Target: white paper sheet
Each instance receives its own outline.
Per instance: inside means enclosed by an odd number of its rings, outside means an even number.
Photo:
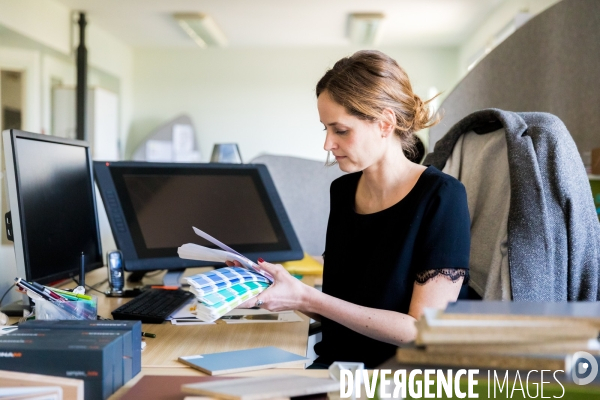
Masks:
[[[231,248],[205,232],[195,227],[193,227],[194,232],[199,236],[212,243],[217,246],[226,251],[237,255],[245,258],[243,255]],[[250,260],[247,261],[251,262]]]
[[[290,322],[301,322],[302,318],[292,311],[276,312],[272,312],[262,309],[233,309],[218,320],[228,324],[251,323],[267,323]],[[206,322],[198,319],[195,314],[197,300],[193,299],[174,313],[168,318],[173,325],[198,325],[215,324],[215,322]]]
[[[185,244],[178,248],[178,253],[181,258],[206,261],[222,262],[231,261],[238,261],[242,266],[266,277],[269,281],[273,282],[273,277],[265,271],[262,271],[258,265],[246,257],[200,229],[193,227],[194,232],[199,236],[219,247],[224,250],[213,249],[203,246],[189,243]]]
[[[178,254],[181,258],[206,261],[220,262],[224,263],[227,261],[237,261],[247,268],[253,269],[247,258],[225,251],[210,248],[195,244],[189,243],[183,245],[178,248]]]

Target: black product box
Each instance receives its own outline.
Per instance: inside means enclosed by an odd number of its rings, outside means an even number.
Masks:
[[[131,357],[131,361],[126,360],[126,363],[131,363],[131,376],[124,379],[124,383],[138,374],[141,370],[141,357],[142,325],[140,321],[131,321],[121,320],[117,321],[111,320],[34,320],[27,321],[19,325],[20,328],[35,329],[58,329],[101,330],[121,331],[126,333],[123,337],[123,354],[127,357]]]
[[[122,370],[114,367],[122,364],[119,358],[122,354],[122,344],[117,340],[108,341],[104,339],[100,340],[93,338],[86,343],[78,340],[81,335],[72,335],[66,331],[62,331],[62,341],[57,334],[29,332],[21,332],[17,335],[11,334],[0,336],[0,369],[73,378],[84,380],[84,394],[86,400],[106,400],[114,391],[115,374],[122,374]]]
[[[19,329],[11,334],[16,336],[23,335],[27,336],[35,333],[47,336],[48,340],[59,337],[62,341],[65,335],[69,335],[70,340],[74,340],[77,343],[84,343],[109,342],[114,340],[119,343],[120,355],[113,360],[120,363],[116,367],[121,371],[120,375],[114,377],[114,384],[116,391],[133,377],[132,358],[131,339],[130,341],[131,332],[121,331],[101,330],[57,329],[40,327],[44,324],[21,324]],[[35,329],[31,329],[30,326],[35,326]]]
[[[123,350],[123,332],[115,331],[64,330],[50,329],[33,329],[21,328],[16,331],[11,333],[7,337],[29,339],[36,337],[41,338],[49,342],[53,342],[64,343],[66,340],[74,349],[76,345],[90,346],[94,346],[106,344],[114,341],[116,344],[111,360],[113,365],[112,388],[113,393],[125,384],[125,376],[131,376],[131,364],[124,361],[130,361],[130,357],[124,357]]]

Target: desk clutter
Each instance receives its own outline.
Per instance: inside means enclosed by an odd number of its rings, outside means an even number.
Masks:
[[[529,302],[471,301],[461,301],[454,303],[450,303],[445,311],[426,309],[424,314],[416,324],[418,331],[415,346],[398,348],[396,357],[397,361],[407,364],[438,365],[457,367],[497,368],[529,370],[542,369],[562,370],[569,374],[575,352],[585,351],[600,361],[600,343],[597,338],[600,331],[600,303],[587,302],[555,303]]]
[[[284,262],[280,263],[290,274],[303,276],[307,275],[322,276],[323,274],[323,263],[318,261],[307,253],[305,251],[303,259]]]
[[[66,291],[42,285],[35,282],[28,282],[20,278],[16,278],[15,283],[16,287],[26,294],[35,304],[35,317],[39,320],[96,320],[97,316],[97,300],[95,297],[83,294]]]
[[[44,321],[35,320],[21,323],[16,331],[0,336],[0,353],[10,355],[0,358],[0,370],[6,370],[81,379],[84,381],[85,400],[103,400],[107,398],[141,371],[141,355],[142,339],[141,323],[137,321],[88,320]]]
[[[199,304],[195,297],[193,299],[168,317],[172,325],[213,325],[218,323],[231,324],[252,324],[273,323],[296,322],[302,322],[302,318],[295,312],[290,310],[288,311],[272,312],[264,309],[248,308],[250,309],[240,308],[236,308],[228,312],[217,320],[211,322],[202,320],[197,317],[196,312]]]

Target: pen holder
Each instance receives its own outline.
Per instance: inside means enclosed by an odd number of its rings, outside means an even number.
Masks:
[[[52,302],[42,299],[35,299],[35,318],[39,320],[93,320],[97,319],[97,296],[91,296],[92,300],[65,301],[63,302]]]

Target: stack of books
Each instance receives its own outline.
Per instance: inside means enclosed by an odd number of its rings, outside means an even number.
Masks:
[[[514,369],[564,369],[577,351],[584,351],[596,356],[600,356],[600,344],[598,337],[600,330],[600,303],[585,302],[559,303],[525,302],[460,301],[449,305],[445,311],[426,309],[422,318],[416,323],[418,331],[415,345],[398,349],[397,360],[402,363],[446,366]]]

